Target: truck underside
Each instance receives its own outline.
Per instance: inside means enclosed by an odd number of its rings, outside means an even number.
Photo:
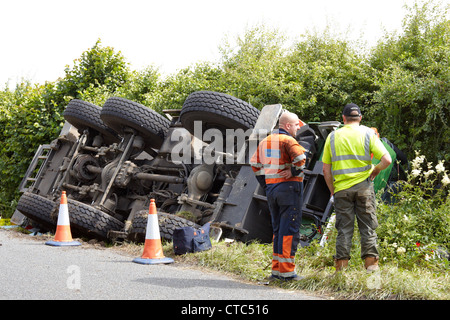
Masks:
[[[61,191],[67,192],[71,228],[75,236],[108,240],[126,239],[139,242],[144,240],[150,199],[156,199],[160,232],[163,238],[170,240],[175,229],[184,226],[199,226],[212,221],[212,237],[230,238],[245,242],[254,240],[272,242],[272,230],[266,196],[248,162],[259,141],[276,128],[279,116],[283,110],[281,105],[267,105],[260,111],[244,101],[225,94],[207,91],[193,92],[187,99],[180,110],[164,110],[165,116],[133,101],[115,97],[108,99],[102,107],[76,99],[71,101],[64,112],[65,124],[59,136],[49,144],[39,147],[20,185],[21,196],[12,220],[31,222],[43,231],[55,231]],[[305,124],[295,137],[308,153],[304,184],[303,221],[301,231],[302,245],[306,245],[316,238],[320,238],[333,209],[329,191],[323,178],[321,157],[324,141],[329,133],[340,126],[338,121]],[[378,189],[384,188],[392,179],[398,179],[399,172],[390,167]],[[388,146],[394,158],[396,153]]]

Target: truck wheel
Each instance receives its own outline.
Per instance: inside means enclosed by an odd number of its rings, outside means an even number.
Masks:
[[[107,240],[108,231],[111,230],[118,231],[123,229],[124,223],[109,215],[102,211],[78,201],[68,199],[68,207],[71,226],[82,234],[103,240]]]
[[[202,121],[202,135],[207,129],[214,128],[218,129],[225,133],[225,129],[236,129],[240,128],[244,130],[254,127],[260,113],[260,111],[248,103],[229,95],[217,92],[205,91],[200,91],[190,94],[184,103],[180,115],[180,120],[184,127],[192,134],[194,134],[194,121]]]
[[[158,216],[159,229],[161,238],[171,241],[173,237],[173,233],[175,229],[187,226],[190,226],[196,228],[200,228],[200,226],[193,222],[175,215],[161,212],[157,212]],[[132,222],[132,226],[128,238],[129,240],[141,243],[145,242],[147,224],[148,210],[142,210],[137,212]]]
[[[101,108],[93,104],[78,99],[74,99],[69,102],[63,114],[65,120],[67,121],[79,130],[82,131],[86,129],[92,129],[96,131],[101,134],[104,138],[106,144],[109,144],[120,141],[120,137],[112,130],[106,126],[100,118]]]
[[[106,101],[102,108],[100,116],[104,123],[119,134],[123,136],[127,127],[134,129],[144,138],[146,144],[145,148],[154,148],[158,149],[162,144],[166,135],[171,122],[165,117],[147,107],[135,102],[123,98],[113,97]]]
[[[51,231],[54,231],[56,228],[56,219],[54,219],[57,207],[57,204],[53,201],[36,194],[25,192],[21,197],[18,202],[16,209],[22,213],[22,214]]]
[[[136,213],[132,221],[130,231],[128,235],[128,239],[135,242],[139,243],[143,243],[145,240],[147,221],[148,210],[141,210]]]

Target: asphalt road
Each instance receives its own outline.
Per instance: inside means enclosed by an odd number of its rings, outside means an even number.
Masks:
[[[100,250],[84,243],[81,247],[51,247],[31,236],[20,234],[12,230],[0,229],[0,299],[13,300],[120,300],[191,300],[251,300],[255,301],[276,300],[316,300],[320,298],[297,291],[290,291],[274,287],[241,282],[225,275],[180,265],[176,263],[167,265],[143,265],[132,262],[133,257],[111,249]]]

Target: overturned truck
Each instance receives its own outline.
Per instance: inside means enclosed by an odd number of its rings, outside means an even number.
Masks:
[[[19,187],[22,194],[12,219],[32,224],[44,231],[55,231],[61,192],[66,191],[73,236],[110,240],[126,239],[139,242],[144,240],[150,198],[156,200],[160,232],[163,238],[170,240],[175,229],[184,226],[199,226],[211,221],[213,238],[224,237],[246,242],[253,240],[272,242],[272,231],[267,201],[264,191],[258,183],[249,164],[249,158],[257,147],[257,143],[274,129],[283,110],[281,105],[267,105],[260,111],[244,101],[222,93],[205,91],[190,94],[180,110],[164,110],[164,116],[134,101],[116,97],[109,98],[102,107],[77,99],[70,101],[64,112],[65,123],[59,136],[49,144],[39,147]],[[321,156],[324,142],[328,134],[340,126],[338,121],[305,124],[295,137],[307,151],[304,185],[303,222],[301,230],[302,245],[307,245],[312,239],[321,237],[323,228],[333,210],[329,191],[323,178]],[[376,185],[379,190],[400,176],[392,165],[380,176],[381,182]],[[397,153],[385,142],[394,160]]]

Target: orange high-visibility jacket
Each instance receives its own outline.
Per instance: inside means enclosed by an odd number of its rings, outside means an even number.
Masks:
[[[261,141],[256,151],[253,155],[250,161],[252,168],[256,175],[264,175],[266,184],[271,184],[289,181],[295,181],[302,182],[304,177],[303,170],[306,161],[305,150],[297,141],[297,140],[282,129],[275,131],[270,135]],[[286,179],[279,175],[280,172],[294,166],[300,173],[288,179]]]

